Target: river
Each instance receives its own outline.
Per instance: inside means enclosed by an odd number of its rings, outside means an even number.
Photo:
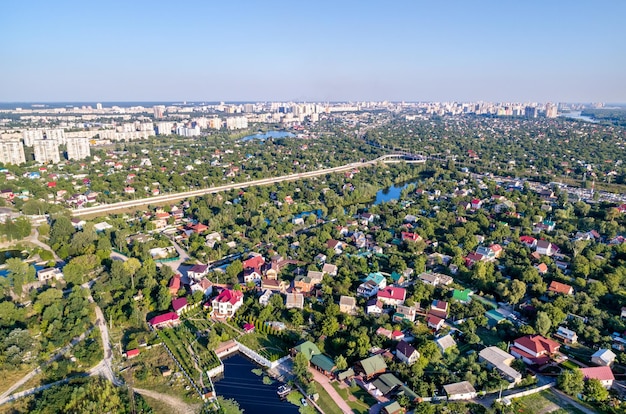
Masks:
[[[295,137],[295,135],[289,132],[285,131],[269,131],[265,133],[258,133],[253,135],[249,135],[242,138],[241,141],[244,142],[252,140],[259,140],[263,141],[271,137],[272,138],[276,139],[280,138],[284,138]]]
[[[239,403],[245,414],[266,414],[271,411],[274,414],[298,414],[299,410],[297,406],[293,405],[286,401],[280,399],[277,394],[278,381],[271,385],[263,384],[262,376],[258,376],[251,371],[259,367],[240,354],[236,354],[223,360],[225,370],[223,378],[213,383],[218,396],[235,399]]]
[[[573,111],[575,112],[571,112],[559,114],[559,117],[569,118],[571,119],[580,120],[593,123],[598,123],[596,122],[598,121],[591,117],[587,116],[583,116],[581,111]]]

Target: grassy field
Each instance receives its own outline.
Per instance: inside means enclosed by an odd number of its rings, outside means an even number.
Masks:
[[[496,332],[490,330],[482,327],[480,327],[476,330],[476,334],[480,337],[482,341],[485,346],[492,346],[496,345],[503,340],[498,336]]]
[[[560,364],[563,367],[572,370],[580,367],[568,359]]]
[[[152,390],[161,393],[178,397],[189,403],[199,403],[199,398],[196,392],[191,388],[187,390],[188,382],[178,369],[163,347],[157,346],[149,350],[143,350],[140,355],[127,362],[123,370],[122,375],[127,384],[131,386]],[[163,368],[168,368],[172,371],[172,375],[164,378],[161,373]]]
[[[513,400],[512,409],[511,411],[519,414],[541,414],[554,413],[563,414],[567,413],[576,414],[584,414],[584,413],[571,405],[565,404],[550,391],[546,390],[529,396]]]
[[[368,414],[371,406],[376,404],[378,402],[361,388],[358,386],[347,388],[340,388],[337,383],[333,383],[333,386],[339,394],[357,414]]]
[[[34,364],[29,364],[27,365],[21,365],[19,369],[15,370],[0,370],[0,378],[2,378],[2,381],[0,381],[0,393],[4,392],[12,386],[16,382],[27,374],[31,371],[36,367]]]

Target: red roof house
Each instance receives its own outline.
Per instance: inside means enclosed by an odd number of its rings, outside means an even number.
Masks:
[[[139,349],[131,349],[133,350],[128,350],[126,353],[126,357],[127,359],[131,359],[139,355],[140,352]]]
[[[169,286],[170,294],[175,295],[176,295],[181,286],[181,280],[179,275],[175,275],[170,281]]]
[[[172,307],[175,312],[179,315],[185,310],[186,310],[188,305],[187,299],[186,297],[182,297],[180,298],[174,299],[172,302]]]
[[[574,291],[573,290],[572,286],[562,283],[553,280],[549,286],[548,291],[556,293],[568,295],[572,295]]]
[[[243,303],[243,293],[240,291],[228,289],[224,289],[212,302],[212,316],[218,318],[231,318]]]
[[[422,238],[419,234],[415,233],[406,232],[402,232],[401,235],[402,240],[412,241],[415,242],[420,241],[423,239]]]
[[[443,326],[445,321],[444,319],[430,313],[427,317],[426,322],[427,320],[427,326],[432,329],[439,330]]]
[[[559,350],[560,344],[552,339],[546,338],[540,335],[528,335],[523,337],[516,339],[510,350],[510,353],[515,356],[522,359],[529,364],[544,364],[550,361],[550,356]]]
[[[406,298],[406,290],[403,288],[388,286],[378,291],[377,296],[379,300],[385,304],[392,306],[395,306],[403,304]]]
[[[582,372],[585,380],[592,379],[596,379],[600,381],[605,388],[611,388],[615,379],[614,375],[610,367],[606,366],[599,367],[581,368],[581,372]]]
[[[179,315],[174,312],[168,312],[168,313],[156,316],[149,321],[149,324],[154,328],[170,327],[178,325],[180,322]]]
[[[264,256],[260,255],[255,255],[243,261],[243,268],[246,269],[250,268],[255,269],[260,269],[265,262]]]

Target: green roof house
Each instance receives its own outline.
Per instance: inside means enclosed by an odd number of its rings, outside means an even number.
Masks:
[[[462,303],[467,303],[471,300],[471,296],[473,292],[469,289],[459,290],[454,288],[452,298]]]
[[[378,355],[374,355],[374,356],[364,359],[356,363],[356,369],[361,372],[365,375],[366,379],[370,379],[374,375],[385,372],[387,368],[387,366],[382,356]]]
[[[311,361],[314,355],[322,355],[319,349],[313,342],[309,341],[305,341],[300,344],[295,346],[292,350],[292,355],[295,355],[297,353],[302,353],[306,356],[308,361]]]

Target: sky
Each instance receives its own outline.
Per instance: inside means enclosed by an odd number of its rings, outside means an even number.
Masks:
[[[77,1],[21,0],[0,3],[0,102],[113,101],[379,101],[599,102],[626,103],[626,0],[567,1],[551,0],[498,1],[394,0],[277,1],[211,0],[148,1],[140,0]]]

